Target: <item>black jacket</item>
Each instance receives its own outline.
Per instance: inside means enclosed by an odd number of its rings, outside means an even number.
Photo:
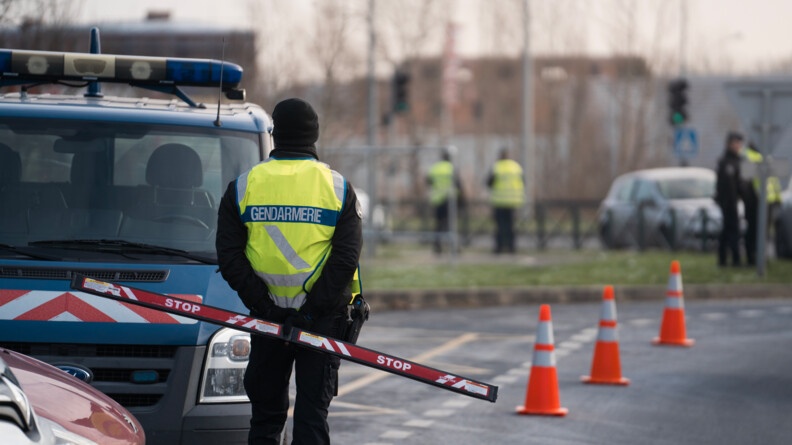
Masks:
[[[343,208],[331,240],[332,249],[320,276],[309,293],[304,307],[309,313],[317,316],[343,307],[348,300],[349,293],[345,292],[357,268],[362,244],[362,223],[357,198],[352,185],[348,184]],[[257,314],[263,314],[275,304],[268,296],[268,289],[266,283],[256,275],[245,254],[245,250],[248,238],[247,228],[241,220],[236,195],[236,180],[231,182],[221,200],[218,215],[216,246],[220,271],[223,277],[238,294],[245,305]],[[315,152],[303,151],[289,147],[289,151],[278,149],[272,152],[272,156],[295,157],[310,155],[316,158]]]
[[[722,209],[736,211],[739,200],[742,194],[743,183],[741,177],[740,165],[741,161],[740,156],[732,152],[727,149],[719,160],[717,170],[716,195],[716,201]]]

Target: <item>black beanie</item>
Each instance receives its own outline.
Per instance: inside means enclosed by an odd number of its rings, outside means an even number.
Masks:
[[[281,101],[274,108],[272,115],[274,126],[272,133],[276,149],[281,146],[296,147],[313,147],[319,136],[319,126],[317,114],[309,103],[303,100],[296,98],[292,98]]]

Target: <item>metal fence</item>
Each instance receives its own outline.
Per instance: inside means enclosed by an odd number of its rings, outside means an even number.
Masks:
[[[323,148],[322,158],[353,182],[359,195],[367,200],[364,232],[368,255],[373,256],[380,245],[393,242],[431,243],[438,239],[454,252],[461,246],[493,246],[495,227],[491,204],[487,201],[486,178],[497,154],[491,151],[471,150],[460,150],[452,146],[425,146],[421,147],[367,147]],[[704,236],[696,237],[696,228],[691,228],[692,220],[671,213],[671,228],[659,232],[653,221],[647,221],[645,207],[634,209],[628,229],[618,231],[618,235],[628,239],[623,245],[615,245],[609,241],[614,234],[600,224],[600,220],[608,215],[598,215],[599,200],[560,199],[549,200],[538,198],[530,208],[524,208],[519,212],[515,226],[518,249],[532,248],[536,250],[598,248],[602,245],[643,249],[650,248],[711,250],[715,240],[708,229],[708,215],[703,209],[697,223],[703,226]],[[429,202],[426,175],[429,167],[438,160],[443,151],[450,153],[454,163],[460,172],[467,195],[463,205],[449,209],[450,222],[448,231],[440,233],[435,232],[433,209]]]
[[[536,202],[533,213],[525,210],[515,220],[515,235],[521,248],[530,247],[543,250],[551,247],[577,249],[597,245],[598,232],[597,209],[599,202],[587,200],[550,200]],[[393,202],[380,204],[377,212],[381,215],[376,222],[367,226],[367,234],[368,242],[430,242],[435,238],[433,210],[426,199],[406,199]],[[479,246],[491,244],[495,229],[491,205],[485,200],[472,200],[459,207],[457,226],[459,242],[465,246],[475,245]]]

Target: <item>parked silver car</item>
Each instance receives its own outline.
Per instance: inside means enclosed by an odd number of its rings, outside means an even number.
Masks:
[[[721,229],[721,213],[714,200],[716,177],[715,172],[707,168],[678,167],[641,170],[624,174],[615,179],[608,194],[599,209],[599,233],[602,244],[607,248],[640,247],[698,248],[709,240],[716,239]]]
[[[792,259],[792,180],[790,180],[788,186],[782,194],[781,203],[780,207],[777,209],[774,222],[775,226],[775,248],[777,258],[783,258]]]

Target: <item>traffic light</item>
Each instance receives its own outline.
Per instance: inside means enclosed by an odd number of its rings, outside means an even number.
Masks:
[[[398,70],[394,72],[393,83],[393,112],[398,113],[409,110],[409,99],[408,88],[410,80],[410,74],[402,70]]]
[[[668,85],[669,95],[669,123],[673,126],[683,125],[688,119],[688,113],[687,109],[688,101],[687,94],[688,84],[687,80],[683,78],[672,80]]]

